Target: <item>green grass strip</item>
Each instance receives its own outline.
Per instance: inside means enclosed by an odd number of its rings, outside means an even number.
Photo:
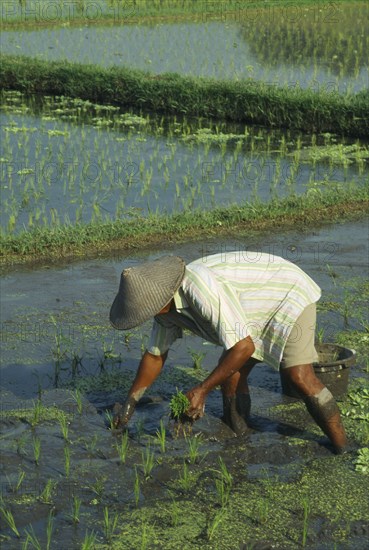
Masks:
[[[7,30],[47,27],[56,27],[66,23],[70,25],[133,24],[145,22],[154,22],[173,19],[198,20],[206,21],[215,20],[229,21],[243,18],[253,20],[263,12],[279,9],[289,10],[291,20],[304,16],[304,10],[309,9],[314,10],[323,17],[329,17],[336,14],[339,8],[339,4],[345,4],[348,0],[318,0],[301,0],[293,3],[289,0],[134,0],[94,0],[89,2],[58,0],[9,0],[3,0],[0,21],[0,29]],[[355,0],[363,3],[368,0]]]
[[[346,96],[331,92],[306,90],[300,88],[280,87],[251,80],[235,82],[203,78],[186,77],[173,73],[155,75],[142,71],[118,67],[105,68],[97,66],[63,62],[50,62],[24,57],[2,55],[0,59],[0,79],[2,88],[17,90],[26,93],[61,95],[90,100],[100,103],[112,103],[127,107],[168,114],[182,114],[264,125],[270,127],[283,127],[310,132],[328,132],[362,137],[369,136],[369,90]]]
[[[54,258],[75,256],[100,255],[116,250],[126,250],[159,244],[165,241],[166,244],[214,236],[221,237],[237,231],[238,235],[255,231],[273,231],[304,228],[322,223],[342,221],[360,216],[368,212],[369,202],[369,193],[367,188],[355,188],[343,191],[331,190],[324,193],[310,192],[303,196],[296,196],[281,200],[274,200],[268,203],[247,203],[205,211],[200,210],[170,215],[156,215],[96,223],[59,226],[52,228],[39,228],[14,235],[5,235],[0,238],[0,260],[3,265],[46,260]]]

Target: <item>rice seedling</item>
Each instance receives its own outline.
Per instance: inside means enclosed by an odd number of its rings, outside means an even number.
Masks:
[[[217,494],[219,502],[222,508],[226,506],[229,502],[231,486],[224,481],[224,479],[216,479],[215,483],[216,489]]]
[[[197,369],[201,369],[203,360],[205,358],[206,354],[205,352],[197,352],[194,350],[189,349],[189,351],[191,358],[193,362],[193,368]]]
[[[118,514],[114,514],[113,518],[109,517],[109,509],[106,505],[103,510],[103,525],[105,537],[108,543],[111,543],[112,539],[113,536],[117,526],[118,520]]]
[[[39,399],[35,401],[33,411],[33,416],[31,420],[31,426],[34,427],[40,422],[40,419],[42,415],[43,409],[44,408],[42,403],[40,399]]]
[[[73,381],[79,373],[79,368],[83,369],[82,361],[83,357],[78,355],[76,352],[73,352],[71,362],[72,376]]]
[[[318,343],[323,343],[324,339],[325,332],[325,328],[323,327],[322,327],[316,330],[316,339]]]
[[[66,350],[62,350],[62,346],[65,340],[62,335],[60,330],[57,325],[57,321],[54,316],[50,316],[50,319],[53,324],[55,328],[54,338],[55,346],[52,350],[52,353],[54,357],[54,386],[57,388],[59,385],[62,367],[62,362],[66,356]],[[53,220],[53,224],[57,224],[55,220]]]
[[[161,420],[160,423],[160,427],[161,428],[156,431],[157,440],[160,447],[162,453],[165,453],[166,449],[166,428],[165,428],[163,420]]]
[[[86,531],[84,539],[82,542],[81,550],[93,550],[96,542],[97,536],[93,530],[90,534]]]
[[[59,422],[64,440],[68,443],[69,443],[68,432],[69,434],[69,422],[66,415],[63,413],[62,413],[59,418]]]
[[[199,450],[200,446],[203,441],[203,439],[201,433],[190,437],[186,436],[185,435],[188,446],[189,454],[188,453],[189,462],[194,465],[197,461],[199,456]]]
[[[121,441],[116,443],[116,448],[118,452],[120,460],[122,464],[125,463],[129,446],[128,431],[124,431],[120,440]]]
[[[3,517],[5,522],[14,534],[19,538],[20,538],[20,534],[16,526],[14,518],[12,513],[11,510],[6,508],[3,499],[1,495],[0,497],[0,510],[1,514]]]
[[[140,479],[138,474],[137,469],[135,469],[135,473],[134,490],[134,494],[136,507],[137,507],[139,502],[140,496]]]
[[[35,436],[32,439],[32,445],[34,456],[35,463],[38,467],[41,451],[41,441],[39,437]]]
[[[32,547],[36,550],[42,550],[41,544],[39,540],[36,535],[32,526],[29,526],[29,528],[24,530],[27,536],[23,548],[28,548],[29,544],[32,544]]]
[[[213,518],[208,520],[206,532],[207,532],[207,538],[210,542],[211,541],[219,528],[221,524],[225,519],[227,515],[226,510],[225,508],[222,508],[214,514]]]
[[[224,481],[227,484],[231,486],[233,482],[233,478],[231,474],[228,470],[226,466],[226,465],[221,457],[219,457],[220,471],[221,477]]]
[[[54,519],[52,509],[48,515],[48,519],[46,529],[46,550],[51,550],[51,541],[53,532],[54,524]]]
[[[97,495],[99,501],[102,498],[105,486],[105,482],[107,478],[105,476],[101,476],[96,479],[95,483],[91,485],[91,488],[93,492]]]
[[[150,478],[151,476],[151,472],[154,467],[155,463],[155,457],[154,452],[151,451],[150,446],[149,445],[142,453],[142,467],[144,475],[146,480]]]
[[[344,324],[345,329],[346,328],[348,328],[349,324],[349,314],[351,309],[351,305],[350,300],[348,300],[346,299],[343,304],[342,308],[342,312]]]
[[[133,336],[133,332],[127,330],[124,336],[124,342],[128,349],[130,348],[130,342]]]
[[[15,484],[12,484],[7,477],[8,481],[8,482],[12,492],[17,493],[19,490],[24,480],[26,473],[24,470],[20,470],[18,476],[18,478]]]
[[[171,501],[170,506],[167,510],[171,518],[171,522],[173,527],[177,527],[179,524],[181,516],[182,510],[182,508],[179,502],[172,496],[171,497]]]
[[[82,501],[75,495],[74,494],[73,498],[71,516],[73,523],[79,523],[80,519],[80,509]]]
[[[337,286],[336,279],[338,275],[337,274],[332,267],[328,264],[326,264],[327,271],[330,277],[332,282],[335,287]]]
[[[77,389],[72,393],[72,396],[75,401],[77,405],[77,410],[79,414],[82,414],[83,406],[82,400],[82,396],[81,392]]]
[[[114,429],[114,424],[113,420],[114,418],[112,412],[108,410],[105,411],[105,416],[107,420],[109,425],[109,429],[112,430]]]
[[[233,480],[232,476],[228,470],[224,462],[220,456],[219,458],[220,468],[221,468],[219,472],[221,477],[215,480],[215,484],[216,490],[220,505],[224,507],[228,504]]]
[[[39,498],[41,502],[48,504],[52,503],[52,498],[54,490],[57,486],[57,482],[49,478],[43,490],[40,494]]]
[[[119,361],[122,359],[121,358],[120,354],[116,353],[114,350],[114,342],[113,340],[110,344],[106,344],[105,339],[102,344],[103,354],[104,359],[107,360],[115,361]]]
[[[84,441],[84,446],[86,450],[92,454],[96,451],[96,447],[98,439],[97,433],[89,439]]]
[[[142,339],[141,346],[141,356],[143,356],[146,350],[146,345],[144,341]]]
[[[222,508],[226,506],[229,502],[230,494],[233,482],[233,478],[231,474],[228,470],[222,458],[219,457],[220,470],[215,470],[216,474],[220,474],[220,478],[216,478],[215,483],[216,492],[218,497],[219,502]]]
[[[196,480],[196,476],[193,474],[189,468],[188,464],[184,461],[183,466],[182,474],[176,482],[180,489],[184,491],[189,491],[193,486]]]
[[[189,406],[190,406],[190,402],[186,395],[181,391],[177,390],[177,394],[173,395],[169,403],[171,415],[175,420],[180,420],[186,412]]]

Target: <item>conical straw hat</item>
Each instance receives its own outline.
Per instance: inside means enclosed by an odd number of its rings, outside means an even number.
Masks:
[[[121,275],[119,290],[111,307],[110,314],[110,321],[113,327],[120,330],[126,330],[137,326],[159,313],[160,310],[168,304],[181,284],[185,270],[185,261],[177,256],[165,256],[156,260],[147,262],[137,266],[124,269]]]

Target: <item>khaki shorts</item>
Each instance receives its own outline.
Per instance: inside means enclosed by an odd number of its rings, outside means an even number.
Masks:
[[[318,356],[314,346],[315,338],[316,314],[316,304],[314,303],[306,307],[296,321],[294,325],[284,348],[283,357],[281,364],[281,368],[287,368],[299,365],[303,365],[318,362]]]

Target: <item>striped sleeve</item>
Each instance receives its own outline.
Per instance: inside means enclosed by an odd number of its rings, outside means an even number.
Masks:
[[[222,282],[214,276],[211,270],[200,264],[194,265],[186,269],[186,276],[182,288],[188,301],[200,317],[209,322],[212,328],[218,337],[219,343],[226,349],[232,348],[235,344],[249,335],[247,331],[244,312],[241,304],[236,294],[230,285],[226,281]]]
[[[165,323],[164,320],[160,322],[155,318],[154,321],[147,349],[148,352],[154,355],[158,356],[164,354],[175,340],[182,337],[182,331],[181,327],[177,326],[172,323]]]

